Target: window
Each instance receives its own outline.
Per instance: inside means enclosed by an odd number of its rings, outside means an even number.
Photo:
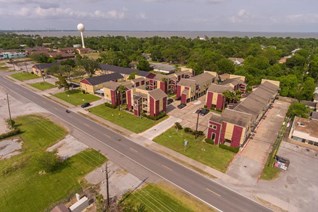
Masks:
[[[215,130],[217,129],[217,126],[212,124],[211,123],[209,127]]]

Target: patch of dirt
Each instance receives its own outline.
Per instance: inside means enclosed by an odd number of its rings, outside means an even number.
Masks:
[[[14,138],[16,139],[11,139],[0,141],[0,160],[3,159],[7,159],[15,155],[17,155],[21,153],[22,145],[23,142],[19,139]]]

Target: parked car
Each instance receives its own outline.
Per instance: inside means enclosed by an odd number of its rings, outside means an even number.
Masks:
[[[182,103],[176,107],[180,108],[178,109],[181,109],[185,107],[186,105],[187,104]]]
[[[167,103],[168,105],[172,103],[174,100],[170,98],[170,99],[167,100]]]
[[[199,114],[203,116],[209,113],[209,110],[205,108],[204,108],[200,110]]]
[[[80,106],[83,108],[89,107],[91,104],[88,102],[84,103]]]

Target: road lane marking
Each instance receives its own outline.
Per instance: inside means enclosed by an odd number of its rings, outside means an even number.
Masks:
[[[130,150],[137,153],[139,152],[135,149],[131,147],[129,147]]]
[[[168,169],[170,171],[174,171],[172,169],[162,164],[160,165],[166,169]]]
[[[206,190],[214,194],[219,197],[221,197],[221,195],[213,191],[208,188],[206,188]]]

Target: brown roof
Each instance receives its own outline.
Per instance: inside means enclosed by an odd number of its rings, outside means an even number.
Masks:
[[[235,86],[236,85],[241,84],[245,84],[239,77],[237,78],[227,79],[225,80],[220,84],[225,85],[231,84]]]
[[[190,79],[192,78],[186,79],[184,78],[180,80],[178,84],[179,84],[183,86],[194,86],[196,82],[194,81],[196,80]]]
[[[132,80],[134,83],[139,82],[146,81],[146,79],[141,77],[137,78],[136,78]]]
[[[192,75],[191,71],[178,71],[174,73],[174,74],[178,76],[183,74],[187,74]]]
[[[212,83],[212,80],[216,77],[208,73],[203,73],[199,75],[196,75],[196,76],[189,78],[196,81],[195,82],[198,84],[201,84],[207,81],[211,81]]]
[[[318,138],[318,130],[317,132],[318,126],[318,120],[312,120],[299,117],[295,117],[294,120],[294,131],[297,131],[309,134],[309,136],[315,137]]]
[[[244,127],[248,127],[250,124],[252,120],[252,115],[246,113],[233,110],[229,109],[226,109],[222,112],[221,117],[213,115],[210,120],[215,121],[221,123],[222,121],[234,124],[240,126]]]
[[[212,83],[212,84],[209,86],[208,91],[218,93],[222,93],[229,90],[232,91],[233,91],[233,88],[229,87],[231,86],[225,85],[220,85]]]
[[[220,80],[223,81],[230,78],[230,74],[224,73],[226,74],[223,74],[219,75]]]
[[[266,83],[261,84],[258,88],[239,104],[234,108],[235,111],[239,111],[247,113],[253,115],[253,118],[256,119],[256,117],[263,111],[261,110],[265,110],[269,102],[277,93],[279,88],[275,85],[271,83],[267,82],[264,82]]]
[[[165,98],[163,97],[167,97],[167,94],[163,91],[160,89],[156,89],[149,91],[149,95],[155,99],[155,100],[159,100]]]
[[[105,83],[104,86],[104,87],[108,88],[112,90],[116,90],[121,84],[117,82],[111,81],[109,81]]]

